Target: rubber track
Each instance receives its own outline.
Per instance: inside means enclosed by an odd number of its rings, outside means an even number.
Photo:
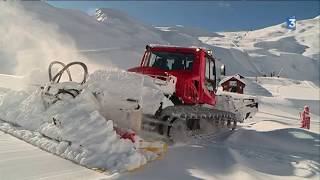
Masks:
[[[170,138],[171,130],[172,124],[173,126],[174,121],[183,121],[187,127],[187,119],[199,119],[201,125],[204,121],[211,124],[217,126],[210,132],[211,136],[215,130],[218,132],[222,129],[226,128],[226,120],[231,122],[236,121],[236,115],[230,112],[213,109],[201,106],[194,106],[180,105],[178,106],[171,106],[166,108],[162,110],[161,115],[157,119],[149,117],[145,117],[143,120],[143,124],[149,124],[144,126],[143,130],[151,132],[156,133],[164,138]],[[204,135],[200,127],[200,130],[187,130],[186,135],[191,138],[198,138]],[[162,130],[163,134],[160,134],[158,126],[162,126]],[[149,125],[152,128],[148,128]]]
[[[167,116],[179,118],[184,119],[203,119],[222,120],[232,120],[230,121],[236,120],[236,118],[235,114],[230,112],[214,109],[207,108],[202,106],[186,106],[180,105],[182,106],[171,106],[164,109],[161,114],[162,114],[161,117]]]

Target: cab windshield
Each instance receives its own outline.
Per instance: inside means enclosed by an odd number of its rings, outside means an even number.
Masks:
[[[193,62],[195,58],[195,55],[191,53],[168,52],[167,52],[147,52],[146,56],[145,57],[144,66],[148,67],[152,67],[159,68],[163,70],[191,70],[192,68]]]

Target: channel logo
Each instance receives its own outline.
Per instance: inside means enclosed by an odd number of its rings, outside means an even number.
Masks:
[[[287,18],[286,22],[287,26],[287,29],[295,30],[296,28],[296,20],[295,16],[293,16],[288,18]]]

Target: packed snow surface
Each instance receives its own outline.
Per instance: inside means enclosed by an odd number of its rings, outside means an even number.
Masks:
[[[251,86],[260,86],[260,88],[250,88],[247,92],[252,94],[256,94],[259,99],[259,112],[251,119],[246,120],[235,132],[224,132],[217,135],[207,136],[200,139],[193,139],[189,144],[178,144],[170,147],[163,159],[148,165],[144,170],[126,174],[120,176],[120,179],[204,179],[212,180],[217,179],[299,179],[318,179],[320,174],[319,153],[320,140],[319,131],[320,126],[319,107],[320,99],[319,88],[310,82],[275,77],[271,78],[259,77],[257,83],[254,78],[246,78],[246,83]],[[303,105],[309,105],[311,108],[311,130],[299,129],[300,125],[299,113],[303,110]],[[286,95],[290,92],[297,95],[296,98],[292,96],[288,100]],[[282,91],[276,91],[285,85],[288,87]],[[301,91],[301,89],[307,89],[310,91]],[[303,95],[307,100],[301,99]],[[256,85],[251,85],[248,83],[253,83]],[[310,93],[313,89],[315,93]]]
[[[45,151],[43,151],[32,145],[14,137],[1,131],[0,132],[0,145],[1,149],[0,158],[0,179],[10,180],[25,179],[48,179],[52,180],[71,179],[83,180],[94,179],[99,179],[106,178],[106,175],[86,168],[78,165],[67,160],[63,159]]]
[[[143,168],[132,172],[119,174],[113,177],[121,179],[231,179],[237,178],[246,179],[306,179],[317,179],[320,173],[319,154],[319,130],[320,126],[319,109],[319,87],[315,86],[312,82],[273,77],[273,78],[260,77],[256,78],[250,78],[246,77],[245,80],[247,85],[254,88],[247,89],[246,94],[255,94],[259,101],[259,112],[251,119],[246,120],[235,132],[223,132],[217,135],[211,135],[205,136],[200,139],[192,139],[188,144],[177,144],[169,147],[168,151],[162,159],[148,164]],[[29,143],[34,144],[40,147],[51,145],[53,147],[51,142],[43,137],[38,133],[24,130],[19,127],[14,130],[7,123],[1,123],[1,130],[8,132],[18,137],[31,137]],[[302,110],[304,105],[309,105],[311,114],[311,130],[300,129],[300,123],[299,114]],[[5,96],[15,92],[15,98],[8,98],[17,104],[21,104],[22,100],[28,94],[7,90],[3,90],[0,96],[3,102]],[[56,146],[65,151],[61,157],[75,156],[80,151],[75,147],[67,147],[65,143]],[[114,73],[107,76],[109,71],[95,72],[103,77],[110,77],[104,81],[113,82]],[[121,73],[117,76],[124,79],[137,77]],[[119,143],[127,147],[132,145],[128,142],[124,142],[120,143],[120,139],[112,137],[116,139],[115,143]],[[64,110],[61,116],[67,115],[75,109],[68,107],[68,111]],[[85,105],[75,100],[79,105],[73,104],[77,107]],[[95,118],[100,117],[99,113],[93,113]],[[113,130],[109,129],[104,131],[113,134]],[[83,110],[82,114],[86,114],[88,110]],[[91,104],[90,100],[86,99],[86,103]],[[81,117],[75,116],[74,117],[81,121]],[[7,169],[17,171],[9,166]],[[51,136],[59,137],[59,133]],[[14,107],[8,111],[15,111]],[[107,124],[112,122],[104,120]],[[67,164],[64,162],[59,162],[63,165]],[[127,150],[132,151],[132,149],[122,148]],[[46,122],[44,125],[51,124]],[[58,169],[55,173],[59,174]],[[8,174],[7,177],[13,177]],[[67,177],[65,174],[61,177]],[[12,121],[16,123],[20,121]],[[133,94],[137,92],[130,92]]]

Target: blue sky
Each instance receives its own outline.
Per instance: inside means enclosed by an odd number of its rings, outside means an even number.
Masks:
[[[94,9],[103,7],[108,8],[118,9],[139,20],[145,23],[153,25],[162,26],[183,25],[189,27],[196,27],[204,29],[208,31],[233,31],[257,29],[281,23],[285,21],[287,17],[295,16],[298,20],[312,18],[320,14],[320,9],[319,11],[320,1],[46,1],[50,4],[62,8],[78,9],[87,12],[92,12]]]

